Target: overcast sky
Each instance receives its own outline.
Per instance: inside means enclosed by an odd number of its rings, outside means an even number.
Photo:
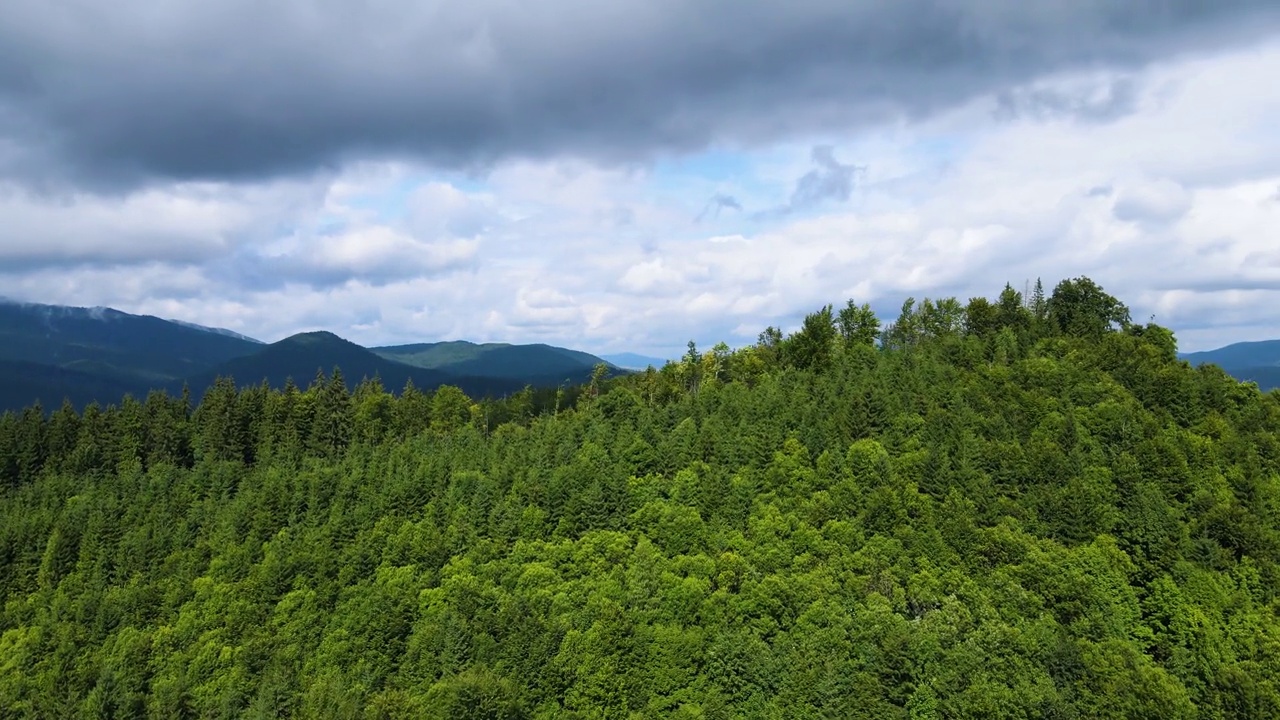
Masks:
[[[394,0],[121,0],[8,0],[0,4],[0,295],[34,302],[111,307],[229,328],[270,342],[303,330],[327,329],[364,344],[458,339],[553,343],[594,351],[678,355],[686,342],[745,344],[769,323],[792,329],[807,311],[853,297],[892,317],[905,297],[994,296],[1005,284],[1088,275],[1131,306],[1135,319],[1172,326],[1186,351],[1280,334],[1280,2],[1236,0],[789,0],[591,0],[416,2]]]

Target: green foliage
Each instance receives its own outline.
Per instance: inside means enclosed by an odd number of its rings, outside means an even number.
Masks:
[[[1058,331],[1068,335],[1087,337],[1098,337],[1115,326],[1125,327],[1130,323],[1129,311],[1120,301],[1105,292],[1087,277],[1060,281],[1047,303],[1048,316]]]
[[[806,316],[801,329],[789,338],[785,346],[785,356],[793,366],[803,369],[824,369],[830,366],[837,333],[832,307],[828,305],[819,311]]]
[[[501,718],[577,717],[1256,718],[1280,715],[1280,396],[1179,361],[1172,333],[1155,325],[1129,326],[1082,281],[1074,309],[1006,289],[996,301],[912,300],[872,346],[878,324],[867,306],[819,310],[789,337],[768,329],[754,346],[731,352],[722,344],[659,370],[620,378],[601,372],[587,385],[477,400],[449,385],[427,395],[409,383],[397,397],[373,378],[349,391],[340,371],[319,374],[307,390],[215,382],[196,407],[161,393],[107,407],[31,409],[0,416],[0,717]]]
[[[842,340],[849,346],[874,344],[880,333],[880,322],[868,304],[857,306],[851,298],[839,312],[836,318]]]

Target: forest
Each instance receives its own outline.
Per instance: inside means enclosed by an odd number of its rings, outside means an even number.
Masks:
[[[791,333],[769,327],[747,348],[690,346],[682,361],[615,378],[600,371],[583,385],[474,400],[455,387],[386,389],[377,378],[344,378],[339,367],[282,390],[221,378],[201,398],[157,392],[105,406],[32,408],[0,417],[0,718],[1058,718],[1280,718],[1280,394],[1178,359],[1176,339],[1167,327],[1133,322],[1125,305],[1086,277],[1021,294],[1008,285],[996,298],[905,300],[899,317],[883,326],[868,305],[825,306]]]

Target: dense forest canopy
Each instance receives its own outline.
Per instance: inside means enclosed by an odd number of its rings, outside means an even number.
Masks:
[[[1280,716],[1280,394],[1178,360],[1174,335],[1162,326],[1133,323],[1125,306],[1085,277],[1022,295],[1009,286],[995,299],[905,301],[899,318],[883,327],[866,304],[822,307],[790,335],[769,327],[750,348],[698,350],[658,370],[476,402],[455,387],[392,393],[370,378],[349,389],[339,370],[281,391],[222,379],[199,400],[156,393],[103,408],[28,409],[0,420],[0,718],[304,718],[765,717],[980,718],[1255,718]]]

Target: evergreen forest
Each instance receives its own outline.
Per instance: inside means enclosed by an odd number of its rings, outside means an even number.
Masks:
[[[281,389],[221,378],[199,397],[158,392],[105,405],[33,407],[0,416],[0,719],[35,718],[1012,718],[1280,718],[1280,393],[1237,381],[1218,367],[1181,361],[1170,329],[1133,322],[1125,305],[1086,277],[1023,293],[1008,286],[995,298],[907,300],[892,324],[855,302],[816,309],[793,333],[767,327],[750,347],[698,349],[659,369],[612,377],[602,365],[585,384],[472,399],[456,386],[385,388],[378,378],[344,378],[340,366]]]

